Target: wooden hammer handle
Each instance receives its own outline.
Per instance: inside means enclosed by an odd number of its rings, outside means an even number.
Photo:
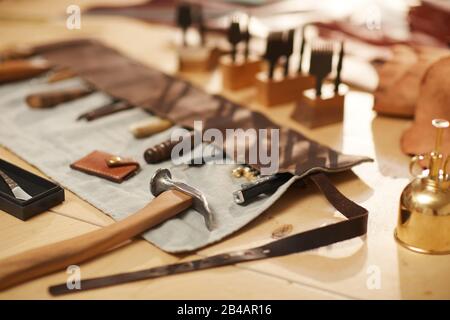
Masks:
[[[0,262],[0,291],[17,284],[67,267],[97,256],[109,249],[118,245],[131,238],[136,236],[170,218],[191,206],[193,200],[190,196],[175,190],[170,190],[162,193],[141,210],[122,220],[106,227],[85,234],[77,237],[34,249],[6,258]]]

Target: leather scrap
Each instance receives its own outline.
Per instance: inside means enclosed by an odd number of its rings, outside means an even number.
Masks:
[[[393,49],[393,58],[378,68],[379,80],[379,84],[374,94],[375,99],[374,110],[380,114],[392,116],[407,117],[414,117],[414,114],[418,100],[420,84],[427,69],[436,61],[445,56],[450,55],[450,50],[426,47],[395,46]]]
[[[413,125],[405,131],[401,139],[401,148],[404,153],[410,155],[422,154],[432,151],[434,145],[436,130],[430,122],[434,119],[441,119],[450,120],[450,57],[445,57],[434,63],[427,71],[421,84],[415,117]],[[442,154],[450,155],[450,134],[449,130],[444,130],[444,134],[442,140]]]
[[[85,173],[103,178],[117,183],[121,183],[136,174],[139,169],[139,164],[128,159],[127,163],[125,165],[112,167],[108,165],[107,161],[113,157],[114,155],[101,151],[96,150],[82,158],[76,161],[70,165],[71,168]]]

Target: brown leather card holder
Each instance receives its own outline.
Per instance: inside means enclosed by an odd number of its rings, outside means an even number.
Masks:
[[[135,161],[131,159],[118,157],[118,156],[97,150],[78,160],[69,166],[73,169],[78,170],[88,174],[93,175],[118,183],[120,183],[136,174],[140,168],[139,164]]]

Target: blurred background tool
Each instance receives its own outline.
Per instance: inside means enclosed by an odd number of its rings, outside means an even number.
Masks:
[[[26,97],[26,101],[29,107],[38,109],[51,108],[56,106],[59,104],[71,101],[76,99],[81,98],[96,91],[92,88],[86,87],[88,88],[73,88],[57,90],[41,92],[31,94]]]
[[[130,126],[130,131],[134,136],[136,138],[144,138],[163,131],[173,126],[172,122],[168,120],[155,117],[151,119],[141,121]]]
[[[39,60],[27,61],[29,60],[9,60],[4,62],[0,63],[0,84],[12,82],[29,79],[37,76],[46,72],[50,70],[50,66],[47,62]]]

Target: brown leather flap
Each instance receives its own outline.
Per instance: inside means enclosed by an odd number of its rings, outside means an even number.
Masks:
[[[90,40],[78,40],[70,42],[62,42],[39,47],[35,49],[53,63],[62,66],[70,67],[79,75],[97,88],[111,95],[148,110],[161,117],[167,118],[177,124],[192,128],[194,120],[203,120],[204,129],[215,128],[220,130],[231,129],[251,129],[280,128],[280,139],[279,152],[280,158],[279,171],[302,175],[317,171],[330,172],[336,172],[348,169],[355,165],[372,160],[367,157],[346,155],[318,143],[293,130],[281,127],[270,120],[261,113],[252,111],[222,97],[217,95],[211,95],[187,82],[138,63],[110,48],[98,42]],[[262,165],[258,163],[253,166],[260,169]],[[268,147],[272,151],[270,143]]]

